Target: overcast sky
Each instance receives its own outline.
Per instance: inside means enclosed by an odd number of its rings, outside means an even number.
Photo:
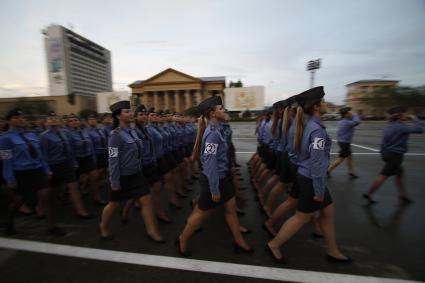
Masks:
[[[38,1],[0,0],[0,96],[48,95],[48,84],[45,54],[41,30],[52,23],[74,28],[74,31],[109,49],[112,54],[113,85],[115,90],[129,90],[127,85],[136,80],[146,79],[169,67],[196,77],[207,76],[225,76],[227,81],[241,79],[244,85],[264,85],[267,104],[300,92],[308,88],[310,76],[306,69],[307,60],[322,58],[322,67],[316,74],[316,85],[325,85],[326,99],[339,104],[344,103],[346,84],[363,79],[399,79],[402,85],[416,86],[425,84],[425,0],[380,0],[332,1],[300,0],[296,1],[202,0],[102,1],[72,0]]]

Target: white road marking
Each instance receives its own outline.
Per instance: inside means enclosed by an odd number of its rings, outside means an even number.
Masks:
[[[311,283],[322,282],[330,282],[349,283],[353,282],[374,283],[382,282],[389,283],[416,282],[406,280],[353,275],[347,274],[340,274],[279,268],[238,264],[171,257],[107,250],[65,245],[23,240],[3,238],[0,237],[0,247],[8,249],[49,254],[113,262],[174,269],[198,272],[203,272],[217,274],[274,280]]]
[[[367,152],[363,153],[352,153],[352,155],[381,155],[381,153],[377,152]],[[425,153],[406,153],[405,156],[425,156]],[[253,154],[256,152],[236,152],[236,154]],[[334,152],[329,153],[332,155],[337,155],[340,153]]]
[[[368,150],[376,152],[378,152],[381,150],[373,148],[364,146],[351,143],[352,146]],[[332,140],[333,142],[337,142],[337,140]]]

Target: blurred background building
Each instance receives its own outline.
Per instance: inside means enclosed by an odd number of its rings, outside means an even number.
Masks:
[[[195,77],[170,68],[169,68],[145,80],[138,80],[129,85],[132,95],[132,102],[135,106],[141,103],[148,107],[153,107],[158,110],[165,110],[167,109],[179,112],[189,109],[199,104],[199,102],[211,96],[221,96],[224,102],[225,76],[211,77]]]
[[[379,95],[383,100],[391,93],[391,89],[397,88],[399,81],[395,80],[361,80],[346,85],[347,88],[346,103],[347,106],[352,107],[353,111],[359,114],[360,116],[368,118],[371,117],[384,117],[388,106],[382,103],[378,105],[378,104],[371,104],[369,98]]]
[[[96,109],[96,93],[101,92],[108,92],[112,91],[111,55],[109,50],[69,29],[59,25],[51,25],[42,31],[44,37],[49,83],[49,91],[51,96],[68,96],[68,100],[71,105],[76,105],[78,110],[85,109]]]

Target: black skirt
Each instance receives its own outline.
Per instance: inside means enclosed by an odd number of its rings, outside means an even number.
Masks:
[[[297,210],[304,213],[312,213],[316,211],[324,208],[333,203],[332,198],[327,187],[325,189],[324,199],[321,203],[314,200],[314,189],[312,179],[306,177],[300,174],[297,174],[297,180],[299,188],[300,194],[299,194]]]
[[[204,174],[201,174],[200,179],[200,195],[198,201],[198,205],[199,209],[203,210],[203,211],[212,209],[225,203],[233,197],[235,196],[235,191],[230,174],[223,178],[219,180],[219,189],[221,197],[219,202],[213,202],[208,179]]]
[[[120,183],[121,189],[117,191],[110,190],[110,201],[114,202],[118,202],[142,197],[142,196],[150,194],[150,189],[146,179],[144,175],[140,172],[132,175],[124,176],[120,176]]]
[[[16,180],[16,190],[15,192],[19,195],[26,197],[34,197],[36,193],[40,190],[44,189],[49,188],[49,182],[48,177],[42,167],[30,170],[14,171],[14,175]]]
[[[80,158],[77,158],[78,166],[78,170],[77,168],[76,172],[79,177],[80,175],[88,173],[96,169],[96,165],[92,155],[89,156]]]
[[[164,156],[165,158],[165,160],[167,163],[169,171],[170,171],[176,168],[178,165],[177,161],[173,152],[169,152]]]
[[[172,151],[172,153],[177,163],[177,166],[181,163],[183,159],[183,155],[180,149]]]
[[[351,151],[351,147],[350,143],[340,142],[338,142],[339,148],[340,146],[339,157],[345,158],[351,156],[352,152]]]
[[[159,173],[161,177],[168,173],[170,170],[169,166],[165,158],[165,156],[162,157],[156,160],[158,169],[158,173]]]
[[[108,153],[103,153],[105,154],[97,154],[96,157],[96,165],[97,169],[101,169],[108,168]]]
[[[49,183],[53,186],[61,185],[70,183],[75,182],[77,181],[77,177],[75,173],[75,169],[71,160],[68,160],[58,164],[49,164],[50,169],[53,174],[52,178]]]
[[[403,169],[402,164],[404,158],[404,154],[394,152],[390,152],[386,151],[388,152],[382,152],[381,156],[385,163],[384,167],[381,171],[381,175],[387,176],[387,177],[395,175],[399,175],[403,173]]]
[[[159,172],[159,169],[156,163],[149,163],[151,164],[143,165],[143,174],[146,178],[149,185],[152,185],[156,183],[161,180],[161,176]]]
[[[282,153],[281,163],[280,170],[280,181],[284,183],[289,183],[293,182],[296,176],[296,170],[297,170],[296,166],[292,164],[289,157],[287,152],[286,151]],[[294,171],[295,168],[295,173]]]

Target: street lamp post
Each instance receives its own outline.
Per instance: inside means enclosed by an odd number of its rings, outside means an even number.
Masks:
[[[314,86],[314,78],[315,70],[319,69],[321,65],[321,59],[316,59],[318,60],[310,60],[307,64],[307,70],[311,72],[310,87],[311,88],[315,87]]]

